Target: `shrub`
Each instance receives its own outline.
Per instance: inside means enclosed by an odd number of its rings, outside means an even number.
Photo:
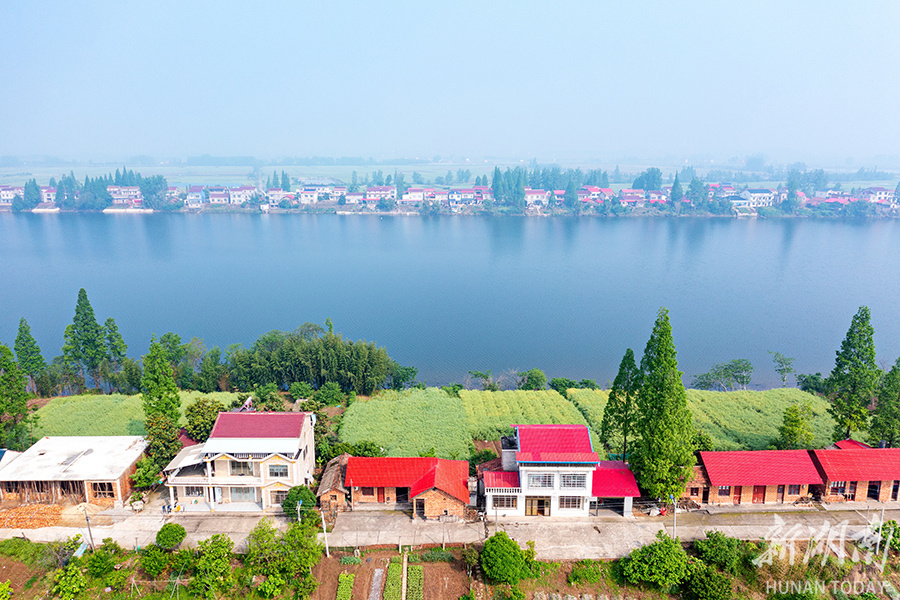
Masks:
[[[186,535],[186,530],[182,525],[175,523],[166,523],[161,527],[156,536],[156,545],[167,550],[173,550],[183,541]]]
[[[155,484],[159,479],[160,468],[153,460],[144,455],[137,463],[135,472],[131,476],[132,483],[138,488],[147,488]]]
[[[474,567],[480,562],[480,557],[479,552],[476,548],[472,547],[465,547],[462,551],[462,557],[467,567],[467,569],[470,573]]]
[[[383,600],[401,600],[402,580],[402,564],[392,562],[389,566],[386,574]]]
[[[140,559],[140,565],[144,572],[150,577],[154,579],[164,572],[168,566],[170,557],[162,548],[154,544],[150,544],[142,553]]]
[[[99,549],[87,556],[87,569],[90,576],[97,578],[102,577],[114,570],[115,564],[114,557],[103,550]]]
[[[258,592],[261,595],[266,598],[272,598],[281,594],[287,581],[279,574],[275,573],[270,575],[261,583],[256,588]]]
[[[622,571],[626,581],[634,585],[649,583],[665,591],[683,580],[687,571],[688,557],[679,542],[660,531],[657,535],[657,541],[635,550],[622,560]]]
[[[64,600],[73,600],[81,594],[86,588],[86,581],[84,576],[78,567],[73,563],[67,567],[58,569],[54,574],[54,585],[51,592]]]
[[[525,600],[526,597],[523,591],[516,586],[512,585],[506,585],[498,588],[497,592],[498,600]]]
[[[570,585],[576,586],[582,583],[595,584],[603,581],[605,574],[604,566],[599,562],[588,560],[583,560],[576,563],[573,567],[567,579]]]
[[[423,567],[418,565],[413,565],[408,567],[407,574],[407,583],[406,600],[423,600]],[[338,598],[338,600],[343,600],[345,599]]]
[[[339,405],[344,401],[345,397],[338,383],[334,382],[328,382],[323,385],[315,392],[314,397],[315,400],[325,406],[334,405]]]
[[[104,538],[100,547],[100,550],[104,551],[112,556],[117,557],[124,556],[125,550],[116,542],[111,538]]]
[[[0,583],[0,600],[8,600],[12,597],[11,583],[9,579],[7,581]]]
[[[718,531],[707,531],[705,540],[701,539],[694,542],[694,547],[698,555],[706,564],[716,566],[731,574],[737,574],[743,555],[742,542],[735,538],[729,537]]]
[[[361,558],[356,556],[344,556],[340,558],[340,565],[346,565],[361,564]]]
[[[286,516],[292,520],[297,520],[299,512],[304,519],[311,513],[307,509],[311,507],[315,509],[316,503],[316,495],[306,486],[295,486],[289,490],[282,504],[282,508]]]
[[[451,552],[442,550],[438,548],[433,548],[421,554],[420,558],[424,562],[452,562],[455,557]]]
[[[7,556],[18,560],[30,566],[36,566],[42,563],[45,557],[45,547],[24,538],[14,538],[16,537],[0,541],[0,555]]]
[[[355,575],[344,572],[339,575],[338,582],[338,586],[336,596],[336,600],[351,600]]]
[[[501,583],[516,584],[524,576],[526,569],[525,555],[515,541],[511,540],[505,532],[499,531],[486,540],[481,553],[481,563],[485,573],[490,580]]]
[[[732,596],[732,586],[730,577],[708,565],[701,563],[691,569],[683,586],[682,597],[686,600],[729,600]]]
[[[302,399],[310,399],[313,395],[314,391],[308,382],[296,382],[289,386],[289,395],[296,401]]]
[[[123,589],[127,580],[127,573],[123,570],[113,570],[106,575],[104,582],[106,586],[118,591]]]
[[[211,600],[232,586],[233,580],[230,562],[234,545],[231,539],[223,534],[215,534],[209,538],[200,542],[198,552],[199,557],[195,569],[195,574],[188,590],[193,594]]]
[[[171,568],[173,573],[178,574],[190,574],[192,573],[196,563],[196,556],[194,550],[187,548],[183,548],[171,556]]]
[[[294,579],[293,583],[295,590],[295,600],[306,600],[313,594],[318,586],[318,581],[310,572],[301,578]]]

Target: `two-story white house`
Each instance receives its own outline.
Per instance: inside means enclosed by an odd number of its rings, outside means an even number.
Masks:
[[[314,415],[310,413],[287,413],[230,412],[219,414],[208,440],[202,444],[184,448],[164,470],[171,504],[182,510],[263,510],[280,506],[291,487],[312,483],[315,466],[314,445]]]
[[[588,516],[592,503],[606,498],[624,498],[624,514],[631,515],[631,499],[640,495],[633,475],[623,463],[602,462],[593,448],[588,427],[584,425],[514,425],[515,435],[503,438],[501,448],[502,471],[484,471],[481,484],[488,513],[506,516],[532,516],[581,517]]]

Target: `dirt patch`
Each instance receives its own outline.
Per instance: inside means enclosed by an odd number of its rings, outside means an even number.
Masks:
[[[323,557],[313,570],[313,574],[319,582],[319,586],[313,594],[310,600],[333,600],[336,596],[339,574],[343,572],[355,574],[352,600],[367,600],[375,569],[382,568],[386,570],[392,556],[398,556],[396,552],[385,551],[381,552],[369,552],[362,556],[362,564],[356,565],[340,565],[340,558],[348,553],[333,553],[330,558]]]
[[[32,504],[15,507],[0,511],[0,529],[31,529],[58,525],[61,518],[62,507],[58,505]]]
[[[44,589],[38,582],[44,574],[43,570],[36,568],[29,567],[23,563],[5,556],[0,556],[0,581],[4,581],[9,580],[13,593],[13,597],[20,598],[25,597],[40,596],[44,596]],[[29,589],[26,591],[25,587],[30,581]]]
[[[473,440],[473,443],[477,451],[489,450],[493,451],[499,458],[501,455],[501,444],[500,440]]]
[[[56,398],[34,398],[27,401],[27,405],[29,409],[35,410],[35,411],[50,403],[50,402]]]
[[[456,600],[469,591],[470,581],[462,561],[457,560],[452,563],[420,563],[423,567],[424,579],[423,584],[424,600]]]

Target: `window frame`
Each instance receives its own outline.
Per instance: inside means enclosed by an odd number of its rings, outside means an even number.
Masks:
[[[229,470],[230,476],[234,477],[253,476],[253,466],[251,461],[243,461],[231,460],[229,463]],[[243,472],[245,469],[249,472]]]
[[[587,475],[583,473],[566,473],[560,475],[560,489],[577,489],[582,490],[587,488]],[[576,485],[567,485],[567,478],[579,480],[581,482]]]
[[[289,469],[288,465],[282,464],[269,464],[268,467],[268,478],[289,478]],[[283,470],[283,474],[273,474],[273,469]]]
[[[581,510],[583,507],[583,496],[560,496],[558,502],[559,510]]]
[[[731,495],[731,486],[718,486],[718,490],[717,495],[720,497],[726,497]]]
[[[276,505],[281,506],[286,498],[288,491],[286,490],[270,490],[270,501],[272,505]],[[280,497],[282,499],[277,502],[276,497]]]
[[[801,492],[801,485],[797,484],[789,484],[788,487],[788,495],[799,495]]]
[[[115,488],[113,482],[91,482],[91,490],[93,498],[115,498],[116,496]]]
[[[201,498],[205,496],[205,491],[203,486],[185,486],[184,490],[184,494],[186,498]],[[191,493],[198,491],[200,493]]]
[[[498,509],[517,509],[517,496],[513,495],[492,495],[491,510]]]
[[[555,477],[553,473],[528,473],[528,489],[554,489],[555,483]],[[549,482],[549,486],[545,484]]]

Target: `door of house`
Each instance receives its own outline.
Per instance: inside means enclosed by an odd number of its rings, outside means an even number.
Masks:
[[[385,490],[383,487],[379,487],[378,489],[377,487],[377,500],[380,504],[385,502]]]
[[[231,502],[255,502],[256,500],[255,488],[249,487],[232,487],[230,490]]]
[[[894,501],[898,501],[898,495],[900,495],[900,481],[894,481],[891,499]]]
[[[702,502],[706,505],[709,501],[709,495],[710,491],[708,487],[704,487],[706,488],[703,488],[702,497]]]
[[[780,504],[784,502],[785,485],[779,485],[777,489],[777,500]]]
[[[734,486],[733,504],[737,505],[741,503],[742,487],[740,486]]]
[[[870,499],[879,500],[880,494],[881,484],[880,480],[875,482],[869,482],[868,489],[868,498]]]
[[[766,486],[754,486],[753,489],[752,503],[760,504],[765,502],[765,496]]]
[[[220,487],[217,487],[213,488],[213,501],[216,503],[220,503],[222,499],[222,488]]]
[[[857,482],[853,481],[854,482],[849,482],[847,491],[846,495],[846,499],[850,501],[855,501],[857,492]]]
[[[550,516],[550,497],[526,497],[525,502],[526,516]]]

